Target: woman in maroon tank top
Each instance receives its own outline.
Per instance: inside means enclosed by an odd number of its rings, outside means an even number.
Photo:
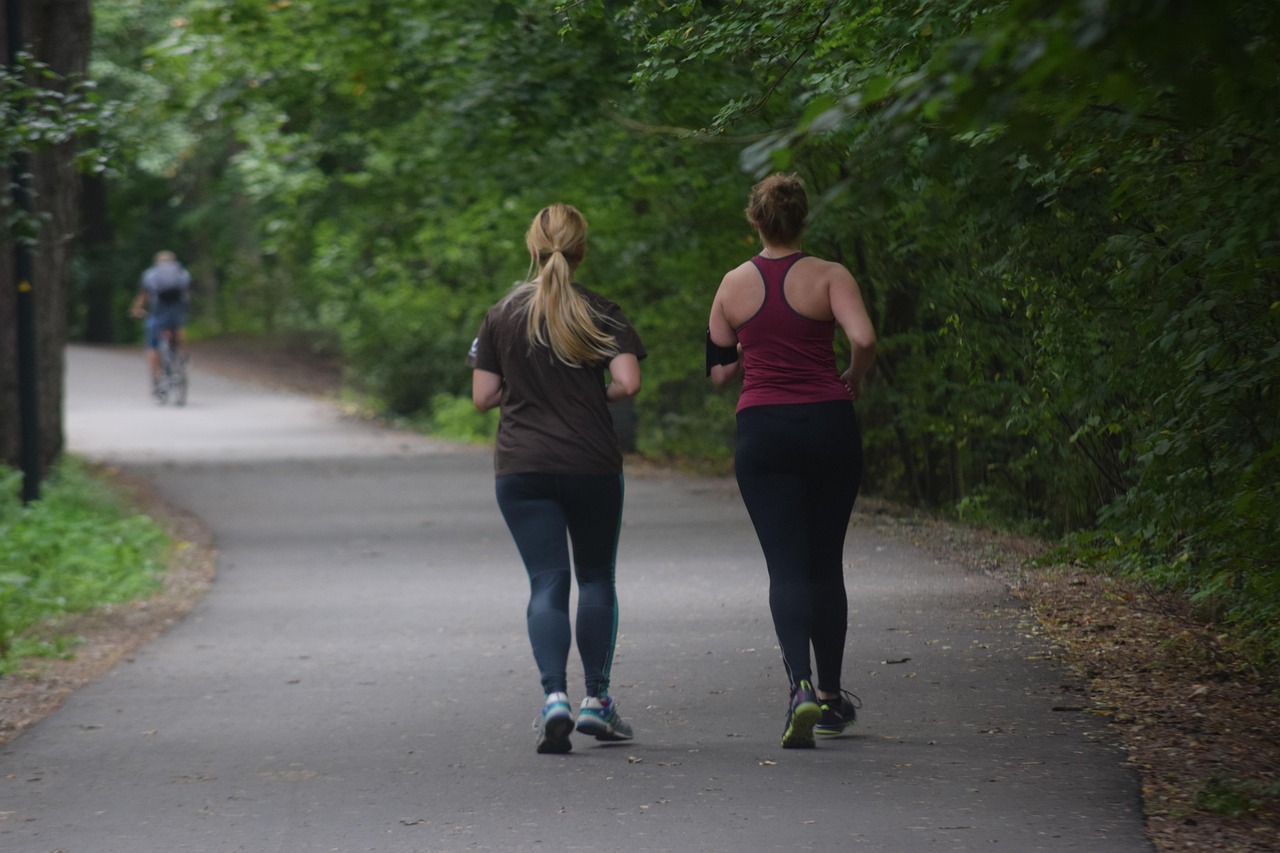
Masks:
[[[788,676],[790,701],[782,739],[783,748],[813,747],[816,735],[839,735],[854,720],[859,702],[840,681],[849,612],[843,573],[843,546],[862,470],[862,441],[853,407],[875,355],[876,337],[856,281],[844,266],[803,253],[798,243],[807,223],[808,203],[802,181],[794,175],[774,174],[753,187],[746,213],[762,244],[761,253],[725,274],[712,305],[707,335],[707,371],[718,388],[743,379],[737,412],[736,473],[742,496],[760,541],[770,577],[769,604]],[[842,371],[836,363],[833,345],[837,325],[851,344],[851,363]]]

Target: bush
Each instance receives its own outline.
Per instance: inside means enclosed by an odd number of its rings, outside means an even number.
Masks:
[[[491,442],[495,439],[499,415],[499,409],[493,409],[484,413],[478,412],[469,397],[455,396],[444,392],[433,397],[431,403],[430,432],[439,437],[475,443]]]

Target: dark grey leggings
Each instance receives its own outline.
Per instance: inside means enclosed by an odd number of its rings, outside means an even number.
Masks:
[[[615,586],[615,562],[624,492],[622,475],[564,475],[528,473],[501,476],[496,479],[497,501],[528,572],[531,591],[527,612],[527,629],[545,693],[567,692],[567,661],[574,632],[583,666],[587,696],[607,695],[617,631],[617,604]],[[579,590],[575,629],[571,633],[569,615],[571,572],[576,576]]]
[[[810,645],[818,674],[817,689],[832,693],[840,690],[848,611],[843,569],[843,546],[863,467],[861,435],[851,401],[824,403],[748,407],[737,414],[736,475],[744,501],[760,541],[770,577],[769,606],[792,688],[802,679],[811,680]]]

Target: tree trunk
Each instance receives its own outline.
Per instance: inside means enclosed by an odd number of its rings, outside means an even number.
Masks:
[[[71,243],[75,235],[80,182],[73,169],[75,146],[73,142],[31,154],[29,161],[30,211],[41,223],[33,253],[31,282],[34,301],[40,458],[44,467],[54,463],[63,450],[63,416],[64,352],[67,334],[67,293],[70,269]],[[88,0],[44,0],[35,4],[12,0],[0,0],[0,22],[7,22],[11,4],[20,4],[22,39],[33,55],[63,77],[79,78],[86,70],[91,40],[91,18]],[[19,465],[21,444],[16,336],[17,298],[12,242],[7,240],[0,251],[0,348],[0,461],[15,466]],[[9,63],[7,25],[0,46],[5,63]]]

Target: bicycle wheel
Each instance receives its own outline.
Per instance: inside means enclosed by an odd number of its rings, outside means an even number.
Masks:
[[[185,406],[187,399],[188,381],[186,352],[180,351],[175,353],[171,351],[170,360],[170,392],[173,404],[177,406]]]
[[[155,384],[154,392],[157,402],[163,406],[168,400],[172,384],[172,353],[169,338],[162,333],[158,342],[157,351],[160,370],[160,375]]]

